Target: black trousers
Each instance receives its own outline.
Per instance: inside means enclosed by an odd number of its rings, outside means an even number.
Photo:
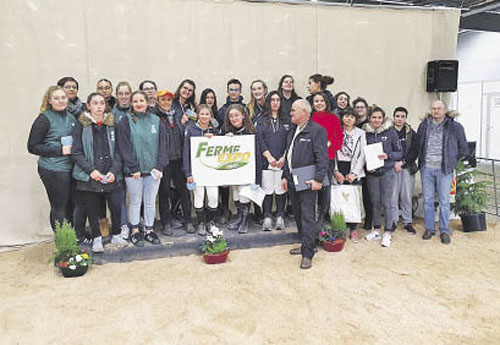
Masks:
[[[110,209],[112,225],[112,234],[116,235],[120,234],[121,228],[121,199],[122,195],[121,190],[116,190],[116,191],[105,193],[81,191],[81,199],[83,202],[84,208],[87,214],[89,221],[93,238],[101,236],[100,228],[99,224],[101,204],[102,197],[106,200]]]
[[[316,245],[316,238],[319,231],[317,222],[315,220],[315,212],[317,193],[316,191],[306,190],[298,192],[292,187],[292,183],[288,182],[289,190],[289,195],[291,199],[292,207],[300,238],[302,242],[301,251],[303,257],[313,258]]]
[[[173,184],[180,196],[184,220],[184,223],[191,223],[191,201],[189,192],[186,186],[186,178],[182,170],[182,159],[175,160],[171,160],[168,165],[164,170],[159,189],[159,207],[160,219],[163,226],[170,224],[172,218],[170,201],[172,192],[170,188],[170,182],[172,179]]]
[[[367,181],[367,177],[363,178],[362,179],[362,188],[363,204],[365,211],[365,229],[371,229],[373,221],[373,212],[370,194]]]
[[[323,225],[323,221],[330,208],[331,196],[331,186],[327,185],[322,187],[318,192],[318,223]],[[331,183],[333,175],[334,160],[329,160],[327,173],[328,179]]]
[[[75,206],[73,214],[74,225],[77,236],[79,240],[83,240],[85,237],[89,237],[86,234],[86,228],[87,212],[85,208],[85,204],[83,199],[83,195],[81,191],[74,190],[72,199],[74,200]]]
[[[63,223],[65,218],[72,223],[72,214],[65,214],[68,212],[72,212],[71,207],[68,207],[70,200],[72,182],[71,171],[53,171],[42,168],[39,165],[38,172],[46,190],[50,205],[50,212],[49,219],[52,228],[55,232],[56,222]]]

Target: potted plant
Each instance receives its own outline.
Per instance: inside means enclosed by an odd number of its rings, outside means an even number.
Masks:
[[[321,245],[326,251],[333,252],[337,252],[342,250],[344,246],[346,238],[346,227],[345,218],[342,212],[334,212],[331,219],[332,230],[323,229],[319,234],[318,240]]]
[[[460,216],[463,232],[482,231],[486,231],[486,217],[484,211],[489,198],[488,192],[488,188],[491,184],[490,181],[480,181],[479,176],[488,176],[489,174],[480,171],[471,167],[460,160],[457,165],[456,170],[456,187],[455,202],[452,206],[453,211]]]
[[[219,230],[217,227],[213,226],[211,229],[211,233],[207,235],[202,247],[203,256],[205,263],[210,264],[215,264],[227,262],[226,261],[230,251],[226,239],[223,235],[223,231]]]
[[[60,270],[64,277],[74,277],[81,276],[87,272],[88,268],[93,262],[90,254],[86,252],[81,251],[78,246],[76,235],[74,230],[68,222],[64,221],[62,225],[60,223],[56,224],[55,241],[54,263]]]

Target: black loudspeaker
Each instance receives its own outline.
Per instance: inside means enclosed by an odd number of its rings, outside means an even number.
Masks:
[[[434,61],[429,61],[427,65],[427,92],[455,92],[457,89],[458,67],[458,60],[436,60]]]

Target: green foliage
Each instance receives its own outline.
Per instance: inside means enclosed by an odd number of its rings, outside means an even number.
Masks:
[[[62,225],[59,223],[56,224],[55,241],[55,250],[54,257],[56,261],[65,261],[79,253],[79,249],[76,236],[75,231],[67,221],[65,220]]]
[[[452,206],[453,211],[458,214],[461,215],[477,214],[483,212],[489,198],[487,188],[492,185],[490,181],[478,181],[478,177],[483,176],[489,176],[489,174],[482,172],[471,167],[460,160],[457,165],[456,172],[457,180],[456,189],[455,202]]]
[[[219,254],[225,252],[228,248],[226,239],[223,235],[223,232],[217,228],[212,227],[212,234],[207,236],[204,242],[202,247],[202,251],[206,254]]]
[[[347,228],[344,215],[342,212],[334,212],[332,216],[331,217],[331,222],[332,228],[331,232],[333,236],[337,239],[345,239],[346,237],[346,228]]]

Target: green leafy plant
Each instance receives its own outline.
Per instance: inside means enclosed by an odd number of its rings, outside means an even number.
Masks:
[[[202,247],[202,251],[206,254],[220,254],[225,252],[228,248],[226,239],[223,235],[223,231],[220,230],[216,227],[212,227],[212,233],[207,236],[204,242]]]
[[[331,217],[332,233],[335,238],[340,239],[346,239],[346,228],[347,228],[344,215],[342,212],[334,212],[332,216]]]
[[[452,206],[452,210],[459,215],[465,215],[478,214],[484,211],[484,210],[489,198],[488,191],[488,187],[492,185],[490,181],[480,181],[478,177],[491,175],[471,167],[460,160],[457,165],[456,170],[456,178],[457,182],[456,187],[455,202]]]
[[[55,251],[53,257],[53,259],[59,267],[68,267],[73,270],[80,266],[86,266],[92,264],[93,260],[90,254],[86,252],[82,252],[79,248],[74,228],[65,220],[61,226],[60,222],[56,224],[55,239]]]

